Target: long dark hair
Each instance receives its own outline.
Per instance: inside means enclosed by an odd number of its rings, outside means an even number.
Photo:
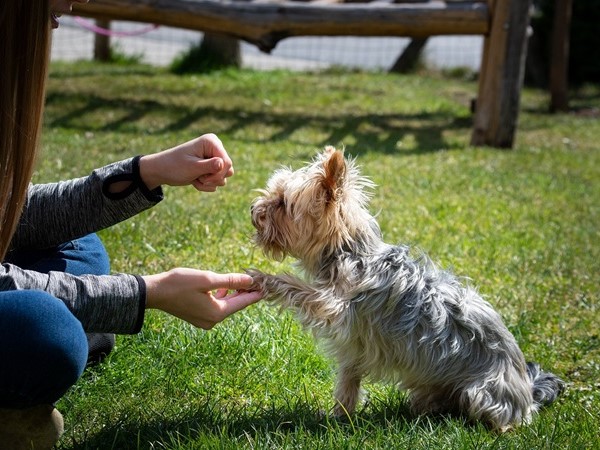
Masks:
[[[2,0],[0,11],[0,260],[4,258],[24,205],[27,189],[31,179],[38,150],[42,121],[51,37],[49,0]]]

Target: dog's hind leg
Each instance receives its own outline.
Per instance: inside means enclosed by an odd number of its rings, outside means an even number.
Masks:
[[[436,386],[421,386],[410,391],[409,395],[411,412],[416,415],[430,415],[451,413],[455,414],[459,414],[459,409],[455,395],[446,389]]]

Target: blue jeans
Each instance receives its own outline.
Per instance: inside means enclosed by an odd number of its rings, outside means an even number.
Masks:
[[[88,356],[88,344],[86,335],[80,323],[62,301],[42,291],[15,290],[0,292],[0,408],[24,408],[41,404],[52,404],[59,400],[80,377],[85,367]],[[95,233],[48,250],[13,252],[9,253],[5,260],[22,268],[40,272],[61,271],[77,275],[88,274],[108,274],[110,270],[108,255],[101,241]]]

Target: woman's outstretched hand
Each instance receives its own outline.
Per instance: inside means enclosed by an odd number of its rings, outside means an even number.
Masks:
[[[224,274],[194,269],[178,268],[162,273],[143,277],[146,284],[147,294],[147,308],[158,309],[183,320],[197,327],[208,330],[234,313],[243,309],[261,299],[263,293],[256,291],[248,291],[253,282],[252,278],[246,274],[232,273]]]

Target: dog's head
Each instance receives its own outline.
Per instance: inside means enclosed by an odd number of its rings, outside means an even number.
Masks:
[[[307,268],[317,267],[318,263],[336,250],[346,245],[352,245],[358,234],[373,227],[373,220],[366,208],[373,184],[368,178],[361,176],[353,161],[345,158],[343,152],[329,146],[308,165],[298,170],[284,169],[277,170],[269,180],[266,189],[260,191],[262,195],[254,200],[251,211],[253,224],[256,228],[255,241],[269,256],[281,260],[287,255],[300,259]]]

